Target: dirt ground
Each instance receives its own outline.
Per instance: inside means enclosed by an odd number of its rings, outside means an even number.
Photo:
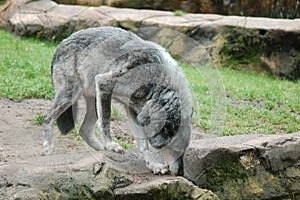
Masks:
[[[34,123],[33,120],[36,116],[42,113],[46,113],[51,106],[51,101],[47,100],[37,100],[39,99],[24,100],[20,102],[16,102],[6,99],[0,99],[0,166],[2,166],[9,162],[13,162],[17,160],[21,160],[27,158],[41,155],[43,151],[42,145],[43,141],[42,136],[42,126]],[[54,153],[63,153],[75,151],[81,151],[84,149],[79,147],[81,146],[78,141],[72,140],[65,136],[60,136],[56,127],[54,133],[57,138]]]
[[[62,163],[62,161],[56,161],[61,157],[68,160],[67,162],[72,163],[72,159],[77,160],[76,155],[87,155],[93,158],[96,152],[79,139],[72,139],[69,135],[65,136],[61,136],[56,126],[54,126],[55,143],[55,147],[51,157],[43,158],[43,133],[42,126],[34,123],[33,121],[38,115],[45,114],[51,107],[51,100],[32,99],[24,100],[17,102],[6,99],[0,99],[0,199],[4,199],[1,197],[6,197],[8,191],[7,188],[12,184],[8,182],[8,177],[15,179],[11,177],[19,177],[15,174],[23,173],[20,169],[25,162],[24,168],[28,167],[34,167],[37,165],[56,165],[52,163]],[[128,143],[135,144],[134,138],[128,134],[129,132],[126,121],[125,119],[121,121],[111,121],[111,130],[115,137]],[[203,131],[195,128],[193,135],[198,138],[203,136]],[[79,109],[79,121],[84,113],[84,106]],[[121,114],[124,115],[124,113],[121,108]]]
[[[43,151],[42,145],[43,141],[43,133],[42,126],[34,123],[33,121],[36,116],[47,113],[51,106],[51,100],[33,99],[24,100],[17,102],[6,99],[0,99],[0,166],[6,165],[6,163],[41,155]],[[72,139],[68,136],[64,136],[60,135],[56,126],[54,126],[55,142],[55,146],[53,154],[59,154],[71,152],[75,152],[90,151],[83,142]],[[128,135],[129,131],[127,126],[126,119],[121,121],[112,121],[111,124],[112,133],[114,133],[114,137],[121,139],[134,144],[134,140],[132,136]],[[199,129],[195,129],[195,134],[200,136],[204,133]],[[81,116],[84,108],[83,106],[80,110]],[[125,115],[124,114],[121,110],[121,115]]]
[[[63,156],[65,160],[67,156],[76,160],[76,155],[89,155],[93,156],[96,152],[79,139],[70,138],[70,135],[65,136],[61,136],[56,126],[54,126],[55,146],[52,156],[46,158],[43,154],[43,133],[42,126],[34,123],[34,119],[39,115],[47,113],[51,106],[51,100],[34,99],[24,100],[17,102],[6,99],[0,99],[0,199],[4,199],[7,198],[8,192],[14,193],[8,189],[14,180],[13,176],[22,177],[20,170],[24,162],[24,168],[41,165],[57,165],[53,163],[61,164],[63,162],[56,160]],[[122,138],[133,143],[133,141],[129,135],[119,134],[118,133],[128,132],[126,122],[114,121],[111,123],[112,128],[112,132],[117,133],[118,138],[122,139]],[[79,117],[83,117],[84,106],[80,108]],[[43,159],[47,159],[44,162]]]

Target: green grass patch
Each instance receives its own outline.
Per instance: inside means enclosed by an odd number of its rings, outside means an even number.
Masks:
[[[113,139],[113,141],[119,144],[122,148],[126,150],[132,148],[136,147],[136,146],[120,139]]]
[[[120,111],[113,105],[111,107],[111,120],[114,121],[124,121],[124,117]]]
[[[50,66],[53,53],[55,49],[55,45],[49,42],[44,42],[34,39],[23,39],[17,38],[6,32],[0,30],[0,97],[4,97],[16,100],[27,98],[40,98],[51,99],[53,96],[51,82],[51,77]]]
[[[39,114],[35,116],[32,120],[32,123],[36,125],[40,125],[40,127],[43,123],[44,118],[44,114],[43,113],[39,113]]]
[[[287,133],[296,132],[300,130],[300,82],[295,82],[283,80],[265,75],[260,75],[253,73],[238,71],[226,68],[218,69],[225,89],[224,105],[227,107],[219,113],[215,113],[215,107],[219,106],[214,103],[214,97],[209,90],[205,81],[197,71],[192,67],[183,67],[186,76],[190,81],[191,87],[194,93],[194,97],[198,105],[193,120],[195,124],[203,128],[208,131],[214,131],[216,126],[220,126],[218,130],[218,134],[223,135],[250,134],[264,134]],[[213,121],[215,114],[223,116],[222,121]]]
[[[80,128],[81,124],[81,123],[80,121],[76,121],[75,124],[75,126],[74,127],[68,135],[68,139],[69,138],[73,140],[80,141],[82,140],[79,133]]]
[[[174,16],[182,16],[187,14],[187,12],[180,10],[175,10],[174,12]]]

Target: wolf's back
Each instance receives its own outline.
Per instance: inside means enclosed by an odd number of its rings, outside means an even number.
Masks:
[[[115,35],[123,34],[127,34],[129,33],[124,30],[119,28],[107,27],[100,27],[96,28],[90,28],[79,31],[73,34],[69,37],[63,40],[56,49],[55,53],[54,53],[51,65],[51,70],[52,78],[53,80],[53,70],[54,66],[58,61],[62,60],[66,60],[70,57],[75,55],[78,54],[85,49],[89,48],[92,49],[94,45],[98,45],[109,38]]]

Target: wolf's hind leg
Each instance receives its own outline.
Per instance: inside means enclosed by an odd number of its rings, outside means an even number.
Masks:
[[[99,119],[98,126],[104,146],[105,149],[113,151],[119,153],[124,153],[124,149],[118,144],[112,141],[112,138],[110,132],[111,107],[112,94],[115,83],[113,82],[111,73],[106,73],[108,74],[100,74],[95,77],[96,87],[96,100],[98,119]]]
[[[43,142],[44,152],[45,154],[49,154],[52,152],[54,145],[52,129],[54,123],[60,115],[72,105],[72,102],[60,102],[56,101],[52,107],[49,113],[45,116],[43,124],[44,134],[44,144]]]
[[[83,122],[81,126],[79,131],[80,135],[85,142],[87,142],[87,144],[93,148],[98,151],[100,150],[104,150],[104,146],[103,145],[96,137],[94,131],[95,125],[97,121],[96,107],[95,103],[95,97],[91,96],[87,97],[85,97],[86,103],[86,114]]]
[[[53,148],[54,144],[53,139],[53,135],[52,130],[54,122],[69,108],[77,101],[81,94],[82,90],[78,88],[78,89],[75,93],[71,94],[71,96],[69,91],[62,90],[57,94],[55,99],[53,105],[50,110],[45,116],[43,123],[44,135],[44,144],[43,142],[44,149],[44,153],[46,154],[50,154]]]
[[[43,122],[44,136],[44,144],[43,142],[44,150],[45,154],[50,154],[52,150],[54,145],[53,142],[53,137],[52,130],[54,122],[58,119],[58,117],[66,111],[73,103],[72,99],[65,98],[63,93],[60,94],[62,95],[56,95],[56,97],[54,101],[54,103],[49,112],[45,117]]]

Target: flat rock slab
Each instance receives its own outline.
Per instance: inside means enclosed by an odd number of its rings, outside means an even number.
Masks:
[[[298,5],[300,3],[296,0],[290,0],[288,4],[284,1],[276,1],[270,0],[251,2],[253,1],[243,1],[239,2],[228,0],[230,1],[221,1],[217,3],[213,0],[204,0],[200,1],[196,0],[166,0],[162,1],[150,0],[147,1],[141,0],[130,1],[126,0],[95,1],[85,0],[54,0],[55,2],[63,4],[77,5],[98,6],[104,5],[116,7],[127,8],[131,8],[142,9],[140,8],[159,10],[166,10],[177,11],[180,15],[180,11],[185,11],[191,13],[216,13],[226,15],[258,16],[266,16],[278,18],[299,18],[300,14]]]
[[[47,198],[52,199],[79,199],[142,199],[176,199],[180,198],[191,199],[206,199],[217,200],[219,198],[209,190],[201,189],[182,177],[164,176],[153,175],[146,167],[142,159],[138,154],[136,149],[132,149],[121,155],[110,152],[94,152],[62,154],[36,157],[25,160],[7,164],[7,165],[0,167],[1,173],[0,191],[4,192],[1,197],[13,199],[43,199]]]
[[[211,14],[187,14],[180,16],[175,16],[173,12],[165,11],[141,10],[107,7],[108,6],[92,7],[58,4],[52,1],[46,0],[37,1],[21,0],[16,0],[8,3],[1,8],[0,12],[1,26],[14,32],[19,35],[37,35],[46,37],[55,34],[64,34],[61,32],[67,30],[73,32],[85,28],[93,26],[109,26],[113,25],[131,29],[147,26],[156,26],[170,28],[184,32],[194,30],[197,26],[198,28],[208,26],[217,27],[230,26],[247,28],[248,29],[276,30],[294,32],[299,32],[300,28],[300,19],[289,20],[283,19],[276,19],[230,16],[226,16]]]
[[[144,25],[142,24],[152,25],[156,25],[176,28],[180,27],[193,29],[197,26],[231,26],[267,30],[267,29],[298,32],[300,29],[300,19],[289,20],[283,19],[258,18],[252,17],[226,16],[211,14],[187,14],[180,16],[175,16],[173,12],[165,11],[143,10],[116,8],[104,6],[96,7],[77,6],[58,4],[52,1],[46,0],[37,1],[20,0],[16,1],[12,1],[12,12],[8,19],[1,19],[6,20],[13,26],[24,25],[39,25],[45,28],[50,27],[55,25],[59,25],[59,22],[66,24],[71,22],[78,23],[81,21],[89,21],[95,25],[110,25],[113,23],[137,23],[137,27]],[[7,10],[3,9],[3,13]],[[110,20],[102,20],[106,18]]]

